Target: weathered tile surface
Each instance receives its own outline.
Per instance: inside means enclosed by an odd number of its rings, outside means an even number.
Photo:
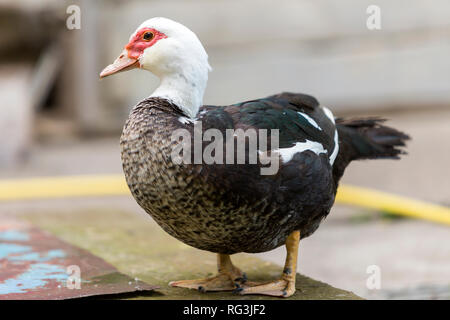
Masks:
[[[70,244],[38,228],[25,223],[9,220],[0,220],[0,300],[45,299],[66,299],[104,295],[140,292],[149,293],[156,287],[133,279],[128,276],[117,271],[114,267],[98,257],[84,250]]]
[[[135,298],[156,299],[265,299],[269,297],[253,296],[240,296],[227,292],[209,293],[203,294],[196,291],[179,288],[172,288],[167,285],[170,280],[199,278],[211,275],[216,272],[216,263],[214,254],[189,247],[171,237],[164,232],[148,217],[144,214],[140,215],[112,210],[103,210],[94,209],[72,212],[39,213],[35,212],[23,217],[60,237],[66,241],[85,249],[102,258],[117,268],[121,272],[150,284],[161,286],[155,295],[138,296]],[[298,275],[297,286],[297,293],[290,299],[361,299],[350,292],[341,290],[302,275]],[[234,263],[245,271],[250,279],[266,281],[278,277],[281,271],[279,267],[271,263],[262,261],[249,254],[238,254],[233,256]]]

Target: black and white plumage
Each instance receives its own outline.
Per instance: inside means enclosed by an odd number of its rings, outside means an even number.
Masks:
[[[396,158],[403,152],[399,149],[408,137],[399,131],[382,125],[383,120],[374,118],[350,120],[335,119],[330,110],[320,105],[316,99],[305,94],[285,93],[227,106],[202,106],[201,102],[206,85],[209,66],[206,53],[195,35],[187,28],[165,18],[155,18],[147,21],[136,30],[122,55],[100,75],[104,76],[137,66],[151,71],[161,77],[161,85],[150,97],[137,104],[132,110],[121,137],[122,159],[125,176],[131,191],[137,202],[167,232],[188,245],[219,254],[219,277],[213,281],[181,281],[172,285],[210,290],[224,290],[229,287],[226,281],[217,286],[217,280],[225,278],[232,281],[241,274],[231,263],[227,255],[239,252],[264,252],[286,244],[288,256],[282,279],[283,286],[278,282],[271,287],[245,288],[240,292],[289,296],[295,292],[295,277],[290,270],[295,267],[293,253],[299,238],[310,236],[329,213],[334,201],[339,181],[349,163],[357,159]],[[185,128],[194,137],[195,124],[201,122],[203,131],[216,128],[225,137],[227,129],[262,130],[268,135],[275,129],[279,130],[279,145],[276,149],[269,145],[267,150],[279,156],[279,169],[275,174],[261,175],[262,163],[248,164],[226,163],[230,155],[223,141],[223,161],[219,163],[175,163],[172,158],[172,151],[177,142],[172,139],[173,131]],[[202,152],[209,144],[203,141]],[[235,147],[230,157],[236,158]],[[238,287],[243,286],[246,281],[241,281]],[[249,156],[248,144],[245,157]]]
[[[184,121],[185,115],[174,105],[164,99],[150,98],[143,101],[134,108],[124,130],[121,141],[124,170],[130,189],[140,205],[169,233],[180,240],[197,248],[219,253],[230,254],[240,252],[264,252],[283,245],[288,235],[295,230],[300,230],[302,239],[313,233],[328,214],[333,204],[339,180],[350,161],[361,158],[396,157],[400,152],[395,146],[402,145],[405,136],[394,130],[380,125],[377,119],[362,119],[334,124],[334,119],[328,118],[329,111],[321,107],[313,97],[301,94],[285,93],[265,98],[228,106],[205,106],[200,109],[199,117],[194,121]],[[174,143],[171,139],[172,132],[183,127],[193,133],[195,121],[201,121],[203,132],[211,128],[219,129],[225,135],[226,129],[280,129],[279,153],[280,157],[280,166],[277,174],[265,176],[260,174],[261,164],[226,164],[227,151],[224,146],[223,164],[174,164],[170,156]],[[341,136],[340,144],[335,144],[335,136]],[[204,141],[202,151],[209,144]]]

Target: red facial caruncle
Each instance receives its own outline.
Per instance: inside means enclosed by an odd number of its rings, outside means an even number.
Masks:
[[[111,64],[104,69],[100,74],[100,79],[110,75],[120,72],[140,67],[139,61],[139,57],[143,54],[144,50],[152,46],[157,42],[162,39],[167,38],[165,34],[160,32],[157,30],[152,28],[144,27],[136,32],[129,42],[125,47],[121,55]]]
[[[145,27],[136,32],[136,33],[125,47],[128,53],[128,57],[132,59],[138,59],[145,49],[154,45],[158,41],[168,37],[164,34],[155,29],[151,28],[147,28]]]

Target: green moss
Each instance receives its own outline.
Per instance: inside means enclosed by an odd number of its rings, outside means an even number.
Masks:
[[[131,279],[130,278],[122,273],[118,272],[115,272],[91,278],[89,280],[94,283],[97,284],[110,284],[127,282]]]

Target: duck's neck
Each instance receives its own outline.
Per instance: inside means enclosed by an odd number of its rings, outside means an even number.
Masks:
[[[199,109],[203,103],[203,98],[208,78],[208,71],[203,72],[199,72],[199,70],[195,70],[195,72],[188,72],[167,74],[160,77],[161,82],[158,88],[153,93],[150,97],[158,97],[166,99],[170,101],[179,107],[188,118],[195,118]]]

